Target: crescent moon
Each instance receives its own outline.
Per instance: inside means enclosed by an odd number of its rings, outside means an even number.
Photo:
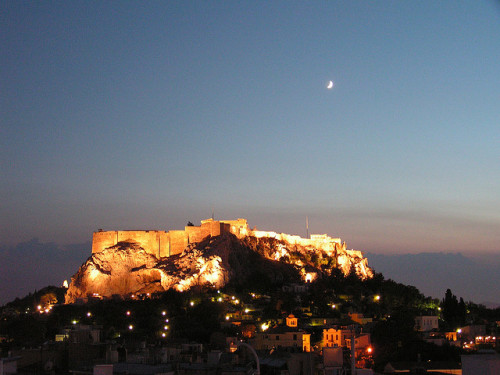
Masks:
[[[327,85],[327,89],[332,89],[334,86],[334,82],[331,80],[330,80]]]

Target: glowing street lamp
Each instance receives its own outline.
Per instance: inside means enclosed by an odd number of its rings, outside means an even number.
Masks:
[[[133,330],[134,326],[133,325],[129,325],[128,328],[129,330]]]

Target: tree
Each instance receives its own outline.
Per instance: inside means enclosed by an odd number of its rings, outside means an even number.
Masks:
[[[450,329],[456,329],[460,323],[459,321],[460,319],[459,304],[456,296],[452,294],[451,290],[447,289],[442,303],[443,307],[443,318],[446,323]]]
[[[460,297],[460,301],[458,305],[457,314],[458,321],[460,325],[465,325],[466,321],[467,311],[466,305],[462,297]]]

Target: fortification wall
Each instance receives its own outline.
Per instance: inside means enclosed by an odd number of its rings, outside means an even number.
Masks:
[[[139,230],[130,231],[118,231],[118,242],[125,241],[134,241],[140,243],[143,248],[149,253],[159,258],[160,248],[159,239],[159,235],[160,231],[153,230],[149,230],[145,231]]]
[[[245,236],[248,234],[249,230],[248,224],[246,219],[240,218],[239,218],[235,220],[222,220],[220,221],[224,226],[221,230],[230,232],[240,238],[240,237]]]
[[[268,231],[249,230],[244,232],[247,235],[253,236],[259,238],[274,238],[279,241],[283,241],[291,244],[295,244],[307,247],[309,246],[326,251],[328,253],[332,254],[336,251],[342,249],[345,244],[343,246],[340,238],[332,238],[325,234],[319,234],[311,235],[311,238],[303,238],[297,235],[291,235],[283,233],[279,233]]]
[[[170,244],[170,233],[168,232],[162,231],[160,232],[159,233],[159,258],[166,257],[170,256],[171,251]]]
[[[198,243],[210,237],[218,236],[225,232],[230,232],[232,228],[237,228],[239,234],[239,229],[247,226],[245,218],[232,221],[216,221],[212,219],[202,221],[200,226],[187,226],[182,230],[163,231],[151,230],[99,231],[93,233],[92,253],[100,252],[107,248],[115,245],[121,241],[133,241],[138,243],[149,253],[159,258],[180,254],[190,243]]]
[[[171,230],[173,231],[169,231],[170,239],[170,252],[169,256],[180,254],[185,248],[188,244],[188,237],[186,232],[182,230]]]
[[[93,233],[92,252],[93,253],[99,252],[103,250],[108,247],[114,246],[118,242],[117,237],[118,231],[100,231]]]
[[[210,227],[206,225],[202,225],[201,227],[191,226],[186,226],[185,229],[186,234],[188,238],[188,242],[191,243],[197,243],[203,241],[205,238],[210,237],[211,234]]]
[[[138,243],[148,252],[158,258],[167,257],[181,253],[189,244],[198,243],[210,237],[218,236],[225,232],[230,232],[241,238],[245,236],[254,236],[258,238],[273,238],[293,244],[318,248],[333,254],[336,251],[345,250],[345,243],[342,244],[340,238],[332,238],[325,234],[319,234],[311,235],[310,239],[288,234],[265,231],[251,230],[248,226],[246,219],[239,218],[235,220],[226,220],[218,221],[211,219],[201,221],[201,226],[187,226],[182,230],[161,231],[151,230],[107,231],[102,231],[94,232],[92,248],[92,253],[100,252],[107,248],[115,245],[121,241],[134,241]],[[363,256],[354,251],[351,256]]]

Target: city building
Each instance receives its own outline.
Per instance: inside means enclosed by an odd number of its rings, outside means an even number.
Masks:
[[[356,332],[352,329],[344,326],[338,329],[334,328],[323,329],[323,342],[322,347],[347,347],[346,341],[349,337],[349,340]]]
[[[436,316],[418,316],[416,317],[415,318],[415,330],[422,332],[426,332],[434,330],[436,330],[439,328],[438,321],[438,317]]]
[[[266,331],[262,332],[256,333],[252,346],[257,350],[283,349],[292,352],[302,351],[305,352],[310,352],[311,348],[310,339],[311,335],[298,327],[298,319],[293,315],[289,315],[286,319],[286,325],[274,327]]]

